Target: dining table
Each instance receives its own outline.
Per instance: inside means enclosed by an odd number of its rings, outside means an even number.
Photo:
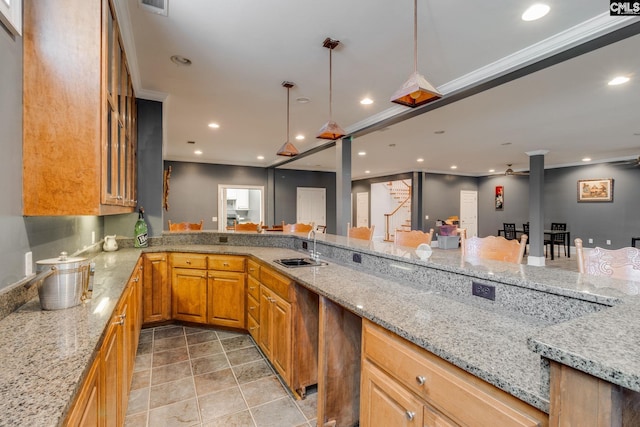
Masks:
[[[636,247],[636,242],[639,241],[640,241],[640,237],[632,237],[631,240],[631,247]]]
[[[570,258],[570,232],[566,230],[554,230],[546,229],[542,231],[545,236],[549,236],[549,241],[554,242],[557,236],[565,235],[565,239],[564,243],[566,251],[565,250],[566,256]],[[550,259],[554,261],[554,250],[555,244],[551,244],[550,253]],[[518,235],[524,233],[524,231],[521,227],[516,229],[516,238],[518,238]],[[504,231],[503,229],[498,229],[498,236],[503,235]]]

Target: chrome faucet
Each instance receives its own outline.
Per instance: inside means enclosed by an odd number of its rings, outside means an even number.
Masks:
[[[319,254],[316,249],[316,232],[313,228],[312,230],[310,230],[307,237],[310,241],[313,236],[313,244],[312,249],[310,252],[310,256],[313,260],[318,261],[319,259]]]

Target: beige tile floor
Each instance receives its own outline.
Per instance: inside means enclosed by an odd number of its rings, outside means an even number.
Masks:
[[[125,426],[130,427],[200,426],[205,427],[284,427],[291,426],[315,427],[317,393],[309,394],[305,400],[295,400],[283,385],[273,369],[261,353],[249,335],[208,328],[197,328],[178,326],[165,326],[142,330],[137,354]],[[568,258],[562,254],[552,261],[547,257],[545,268],[557,268],[578,271],[575,256]]]
[[[302,401],[296,401],[283,386],[279,378],[259,350],[249,335],[208,328],[195,328],[179,326],[164,326],[142,330],[137,354],[125,426],[167,427],[171,426],[236,427],[311,427],[315,426],[317,394],[310,394]]]

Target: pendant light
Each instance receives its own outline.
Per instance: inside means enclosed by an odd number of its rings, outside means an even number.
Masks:
[[[287,137],[286,141],[276,153],[280,156],[293,157],[299,154],[298,150],[289,140],[289,107],[290,109],[289,94],[290,88],[294,86],[293,82],[284,81],[281,85],[287,89]]]
[[[414,0],[414,71],[400,89],[393,94],[390,100],[392,102],[414,108],[436,100],[441,98],[442,96],[417,70],[418,57],[417,40],[417,0]]]
[[[346,135],[345,131],[332,119],[332,50],[341,43],[328,37],[323,41],[323,47],[328,48],[329,50],[329,121],[321,127],[317,136],[315,137],[320,139],[335,140]]]

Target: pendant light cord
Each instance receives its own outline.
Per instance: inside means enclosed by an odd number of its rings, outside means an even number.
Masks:
[[[329,57],[330,55],[329,62],[329,86],[330,90],[329,97],[329,113],[330,111],[329,119],[331,122],[332,118],[332,52],[333,48],[329,48]]]
[[[287,87],[287,137],[286,142],[289,142],[289,128],[290,130],[289,119],[290,115],[289,111],[290,105],[290,98],[289,93],[290,89],[291,88]]]
[[[418,67],[418,58],[417,37],[417,0],[414,0],[414,72],[417,73]]]

